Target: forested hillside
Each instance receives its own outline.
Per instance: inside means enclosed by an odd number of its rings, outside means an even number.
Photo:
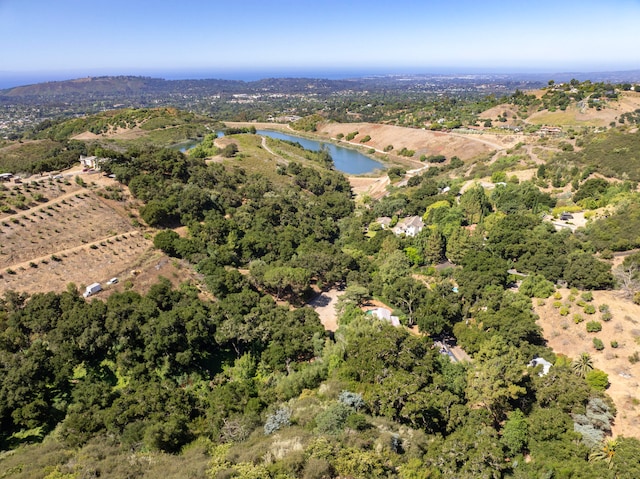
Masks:
[[[327,154],[306,152],[288,143],[299,159],[262,161],[266,150],[250,130],[228,130],[221,149],[212,134],[190,154],[149,144],[89,143],[86,148],[109,159],[102,167],[133,194],[154,247],[194,268],[200,280],[174,287],[163,277],[146,294],[127,287],[108,296],[84,299],[73,283],[63,292],[26,295],[14,290],[0,298],[0,477],[32,478],[139,477],[279,478],[490,478],[513,477],[640,478],[640,439],[611,435],[619,411],[607,392],[609,378],[591,360],[602,348],[596,346],[573,358],[557,354],[547,347],[533,307],[558,302],[556,289],[566,286],[598,325],[611,319],[588,291],[620,288],[620,271],[628,273],[629,302],[637,291],[638,255],[630,255],[622,267],[612,267],[612,251],[637,247],[637,239],[607,236],[608,224],[635,220],[638,194],[630,176],[599,183],[588,159],[558,157],[528,181],[507,175],[503,167],[491,188],[449,175],[463,164],[439,166],[437,155],[416,175],[406,178],[399,168],[389,172],[399,179],[381,200],[354,199],[347,177],[333,169]],[[597,211],[607,205],[612,213],[574,234],[570,228],[556,228],[548,218],[556,209]],[[337,331],[327,331],[309,302],[319,291],[339,288]],[[38,134],[59,142],[78,132],[78,121],[44,126]],[[402,324],[396,327],[364,311],[363,305],[387,304]],[[408,216],[418,216],[425,226],[414,237],[390,229]],[[143,129],[148,112],[130,112],[112,118]],[[443,345],[456,343],[472,360],[453,360]],[[634,368],[640,351],[630,335],[624,350]],[[83,124],[102,132],[115,126],[92,119]],[[574,185],[573,197],[548,185]],[[531,364],[534,359],[549,361],[550,369]],[[625,141],[634,142],[638,132],[626,132]],[[179,114],[177,127],[191,123]]]

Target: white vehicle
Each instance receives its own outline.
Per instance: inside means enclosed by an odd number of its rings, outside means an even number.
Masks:
[[[108,280],[106,284],[108,285],[112,285],[118,283],[118,281],[119,281],[117,277],[114,277],[109,280]]]
[[[83,297],[86,298],[103,290],[100,284],[101,283],[93,283],[86,287],[86,289],[84,293],[83,292]]]

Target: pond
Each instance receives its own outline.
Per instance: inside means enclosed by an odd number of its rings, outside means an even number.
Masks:
[[[300,143],[305,149],[316,151],[326,148],[333,160],[335,168],[344,173],[356,175],[370,173],[376,170],[384,169],[384,164],[372,159],[353,149],[343,147],[330,143],[326,143],[297,136],[277,131],[265,130],[257,130],[257,134],[277,139]]]
[[[304,148],[309,150],[316,151],[326,148],[333,160],[335,168],[343,173],[355,175],[371,173],[385,168],[383,164],[364,155],[356,150],[329,143],[309,139],[282,132],[269,130],[256,130],[257,135],[270,137],[276,139],[297,142]],[[195,140],[175,145],[183,153],[199,144],[201,140]],[[223,132],[217,131],[218,138],[224,136]]]
[[[179,149],[180,152],[184,153],[198,145],[203,141],[201,140],[190,140],[177,144],[172,147],[174,149]],[[216,131],[215,134],[216,132],[218,138],[224,137],[224,133],[221,131]]]

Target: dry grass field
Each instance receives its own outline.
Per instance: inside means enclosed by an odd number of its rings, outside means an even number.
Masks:
[[[99,281],[106,290],[99,295],[106,298],[110,291],[129,288],[144,292],[163,275],[176,285],[195,275],[179,263],[154,250],[151,240],[153,233],[139,224],[135,207],[128,192],[114,181],[99,174],[83,174],[87,187],[83,187],[73,182],[74,174],[82,174],[77,168],[66,172],[62,178],[54,179],[35,177],[24,180],[22,184],[5,183],[7,198],[12,194],[26,197],[25,208],[11,214],[0,214],[0,295],[10,290],[30,293],[66,290],[68,283],[74,283],[81,293],[85,286]],[[118,200],[104,198],[109,192],[104,188],[122,192]],[[106,281],[116,276],[121,281],[116,285],[106,287]],[[30,201],[33,194],[39,194],[40,202]]]
[[[422,165],[418,160],[421,155],[443,155],[447,157],[457,156],[464,161],[470,160],[501,148],[510,148],[516,143],[518,139],[503,137],[496,135],[464,135],[387,125],[367,123],[351,123],[347,124],[333,123],[327,123],[319,127],[317,134],[322,137],[329,138],[335,138],[340,134],[346,136],[350,133],[357,131],[359,132],[351,142],[355,146],[374,149],[378,152],[383,152],[390,144],[394,147],[388,154],[393,155],[404,148],[415,151],[413,158],[414,167]],[[371,139],[365,143],[359,143],[368,135]]]
[[[549,298],[539,305],[534,298],[535,311],[539,316],[538,324],[542,327],[544,336],[551,348],[558,354],[563,354],[573,359],[585,351],[591,355],[594,367],[607,373],[610,385],[606,392],[613,400],[618,411],[613,429],[614,436],[640,437],[640,362],[633,363],[629,358],[640,351],[640,307],[620,295],[618,291],[594,291],[592,304],[598,309],[600,305],[608,304],[612,317],[610,321],[602,321],[602,313],[585,314],[583,308],[576,304],[581,299],[579,294],[572,300],[570,290],[561,289],[562,305],[569,305],[569,313],[563,317],[553,304],[556,300]],[[600,332],[587,332],[586,325],[588,321],[598,321],[603,325]],[[593,337],[600,339],[604,344],[604,349],[597,351],[593,344]],[[581,321],[577,322],[573,315],[580,315]]]
[[[580,107],[574,103],[565,110],[550,111],[546,110],[534,112],[526,118],[525,123],[537,125],[560,125],[566,127],[579,127],[583,126],[604,127],[617,120],[620,115],[634,111],[640,107],[640,93],[631,91],[621,92],[618,101],[608,101],[603,109],[589,108],[583,105]],[[506,124],[511,124],[513,116],[518,113],[512,105],[499,105],[481,113],[478,117],[495,119],[506,111],[508,120]],[[533,93],[540,97],[545,93],[541,90],[527,93]]]

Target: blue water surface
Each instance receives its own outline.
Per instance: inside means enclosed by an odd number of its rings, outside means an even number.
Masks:
[[[331,156],[333,160],[335,168],[340,171],[345,173],[354,175],[370,173],[376,170],[384,168],[383,164],[368,157],[353,149],[343,147],[330,143],[326,143],[296,136],[290,134],[277,131],[265,130],[257,130],[257,134],[277,139],[291,141],[300,143],[306,149],[316,151],[326,148]]]

